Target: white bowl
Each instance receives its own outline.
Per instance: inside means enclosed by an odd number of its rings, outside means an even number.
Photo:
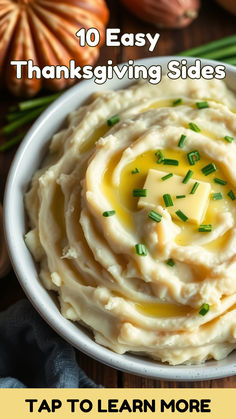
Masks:
[[[64,318],[60,313],[57,301],[54,296],[43,287],[38,277],[37,268],[30,253],[27,248],[24,241],[24,235],[27,229],[23,199],[24,194],[28,187],[32,176],[41,163],[53,134],[59,130],[66,116],[83,103],[92,92],[108,89],[118,89],[126,87],[132,81],[125,79],[121,80],[113,79],[102,85],[95,84],[92,80],[80,83],[71,88],[51,105],[38,119],[29,131],[19,148],[11,167],[7,182],[4,207],[5,231],[9,252],[14,269],[21,285],[32,304],[49,325],[59,334],[76,348],[99,361],[113,367],[133,374],[155,378],[182,381],[214,379],[229,376],[236,374],[236,351],[221,361],[209,361],[202,365],[184,366],[171,366],[157,362],[153,360],[131,354],[119,355],[106,348],[95,343],[92,337],[86,329]],[[180,59],[180,57],[161,57],[139,60],[135,64],[152,65],[162,65],[164,69],[171,59]],[[232,90],[236,84],[236,69],[232,66],[227,66],[227,83]],[[217,65],[216,61],[202,60],[203,64]],[[193,64],[194,59],[190,58],[187,63]]]

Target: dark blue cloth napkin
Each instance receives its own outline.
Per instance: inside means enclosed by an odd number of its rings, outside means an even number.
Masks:
[[[21,300],[5,311],[0,313],[0,388],[23,388],[27,387],[34,388],[79,388],[97,387],[92,380],[88,378],[85,374],[77,365],[74,348],[57,335],[42,319],[27,300]]]

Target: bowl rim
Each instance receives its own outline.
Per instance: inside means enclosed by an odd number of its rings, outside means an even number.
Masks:
[[[209,361],[205,364],[193,365],[179,365],[173,366],[146,359],[129,354],[120,355],[98,344],[90,337],[87,341],[83,335],[78,332],[78,328],[68,326],[73,324],[70,320],[64,319],[57,308],[56,312],[42,300],[38,298],[37,291],[34,287],[35,281],[31,281],[31,276],[26,271],[28,265],[20,260],[19,247],[19,238],[15,234],[15,208],[17,208],[17,196],[23,198],[23,193],[20,181],[21,177],[20,171],[28,149],[41,129],[61,110],[64,116],[68,114],[62,109],[74,97],[84,91],[83,97],[88,97],[92,91],[123,88],[133,81],[111,79],[102,86],[94,84],[93,79],[80,82],[69,89],[47,108],[33,124],[18,149],[11,165],[6,184],[4,199],[4,230],[9,254],[14,270],[22,288],[34,307],[48,324],[63,338],[75,347],[96,360],[116,369],[133,374],[150,378],[159,379],[181,381],[207,380],[228,377],[236,374],[236,360],[230,360],[230,355],[223,361]],[[198,57],[168,56],[164,57],[154,57],[135,60],[133,64],[150,66],[156,64],[165,67],[169,61],[186,59],[189,64],[193,64]],[[228,73],[236,77],[236,68],[232,66],[217,61],[202,59],[202,64],[225,65]],[[43,294],[49,294],[40,282]],[[46,143],[41,141],[41,149]],[[28,182],[32,179],[30,175]],[[83,100],[76,107],[80,106]],[[22,215],[24,218],[24,209]]]

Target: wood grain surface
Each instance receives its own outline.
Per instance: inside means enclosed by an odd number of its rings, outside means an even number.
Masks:
[[[136,59],[151,56],[172,55],[189,48],[235,33],[236,23],[236,18],[221,8],[212,0],[203,0],[202,7],[198,19],[192,23],[189,27],[181,30],[173,30],[159,29],[141,21],[133,16],[122,6],[118,0],[109,0],[108,3],[111,13],[109,27],[117,27],[121,28],[122,33],[127,32],[149,32],[153,34],[158,31],[161,35],[154,53],[150,53],[147,47],[138,48],[136,47],[103,47],[101,53],[98,64],[106,64],[108,59],[112,59],[114,64],[131,59]],[[236,388],[236,376],[223,379],[199,382],[171,382],[144,378],[117,371],[98,362],[86,356],[80,352],[77,352],[77,356],[78,362],[88,375],[98,383],[106,387],[147,388],[166,388],[200,387],[204,388],[215,387],[221,387]],[[0,281],[0,310],[4,309],[19,299],[24,298],[24,294],[13,272],[11,271],[9,275]],[[2,201],[7,174],[16,149],[16,148],[4,153],[0,153],[0,201]],[[4,120],[8,107],[17,101],[6,92],[0,92],[0,126],[4,125]],[[0,138],[0,143],[4,142],[5,138]]]

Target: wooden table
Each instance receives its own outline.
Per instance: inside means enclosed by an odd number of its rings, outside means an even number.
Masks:
[[[99,64],[105,64],[108,59],[112,59],[114,64],[124,61],[151,56],[172,55],[178,52],[234,33],[236,25],[236,18],[231,15],[215,4],[213,0],[204,0],[200,13],[199,18],[188,27],[182,30],[172,30],[158,29],[135,18],[121,6],[118,0],[110,0],[108,1],[111,12],[109,27],[117,27],[121,28],[122,32],[150,32],[153,34],[158,31],[161,35],[160,39],[154,52],[150,54],[147,47],[138,48],[136,47],[120,47],[114,48],[103,47],[101,53]],[[78,362],[91,378],[106,387],[149,387],[153,388],[166,387],[201,387],[205,388],[214,387],[236,387],[236,377],[202,382],[170,382],[143,378],[117,371],[98,362],[78,352]],[[8,276],[0,281],[0,310],[4,309],[17,300],[25,296],[13,272],[11,272]],[[4,154],[0,153],[0,200],[2,201],[4,190],[5,181],[10,164],[16,150],[16,148]],[[0,100],[0,124],[3,124],[5,114],[9,105],[16,102],[8,93],[1,93]]]

